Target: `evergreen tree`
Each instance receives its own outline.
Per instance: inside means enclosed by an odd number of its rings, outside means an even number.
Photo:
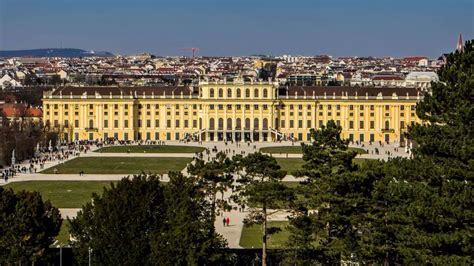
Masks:
[[[292,191],[282,183],[282,179],[286,176],[286,172],[281,170],[277,162],[273,157],[259,153],[254,153],[245,157],[238,155],[233,157],[233,161],[239,170],[240,178],[236,181],[241,184],[237,187],[237,192],[235,200],[248,206],[252,207],[251,212],[244,221],[247,226],[253,224],[262,224],[262,265],[266,265],[267,261],[267,239],[269,235],[278,232],[279,228],[267,227],[268,217],[276,211],[270,209],[279,209],[285,206],[293,199],[293,195]]]
[[[110,188],[104,188],[102,195],[93,194],[92,201],[86,204],[74,219],[70,221],[70,233],[75,240],[72,244],[81,264],[87,262],[90,251],[93,264],[110,265],[145,265],[150,263],[151,245],[151,235],[163,227],[166,211],[164,189],[157,176],[138,175],[130,179],[124,178],[116,184],[112,183]]]
[[[170,172],[170,182],[165,186],[166,209],[164,216],[163,227],[158,231],[153,233],[153,238],[152,242],[153,250],[153,263],[160,265],[199,265],[214,264],[220,262],[225,258],[222,255],[221,251],[226,245],[225,240],[219,235],[215,233],[211,206],[205,197],[206,195],[193,177],[184,177],[181,173],[174,173]]]
[[[229,208],[228,203],[223,199],[225,191],[231,187],[233,182],[233,178],[232,174],[233,170],[233,165],[231,161],[223,152],[216,153],[216,158],[208,162],[198,158],[194,163],[189,165],[187,168],[188,173],[195,176],[198,185],[202,188],[206,195],[210,199],[211,205],[211,210],[212,224],[214,224],[217,210],[224,210]],[[216,198],[219,192],[221,195],[221,199]]]
[[[53,207],[49,201],[44,202],[38,192],[21,191],[16,193],[11,189],[0,188],[0,264],[5,265],[27,264],[30,263],[41,262],[44,258],[44,252],[53,243],[54,239],[58,234],[61,226],[62,220],[57,208]]]

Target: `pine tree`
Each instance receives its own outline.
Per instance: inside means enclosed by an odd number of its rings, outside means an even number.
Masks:
[[[52,206],[49,201],[44,202],[38,192],[21,191],[16,193],[11,189],[0,188],[0,264],[7,265],[25,264],[39,262],[43,261],[45,251],[49,246],[53,244],[54,239],[58,234],[61,226],[62,220],[58,209]]]
[[[291,190],[282,183],[282,179],[286,176],[286,172],[281,170],[277,162],[273,157],[259,153],[254,153],[244,157],[239,155],[233,157],[233,161],[239,170],[240,178],[236,181],[240,183],[237,187],[237,193],[235,198],[236,202],[242,203],[251,207],[251,211],[244,221],[245,225],[262,224],[262,265],[266,265],[267,261],[267,239],[269,235],[278,232],[278,228],[268,227],[268,217],[276,211],[270,209],[279,209],[289,202],[293,200],[293,194]]]

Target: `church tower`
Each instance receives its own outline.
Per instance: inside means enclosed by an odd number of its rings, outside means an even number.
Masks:
[[[463,52],[463,44],[462,35],[460,32],[457,44],[456,49],[458,52]]]

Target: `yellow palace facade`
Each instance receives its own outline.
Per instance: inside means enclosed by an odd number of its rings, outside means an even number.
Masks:
[[[271,81],[246,82],[237,80],[232,82],[222,81],[201,81],[197,87],[61,87],[44,93],[43,102],[43,120],[48,127],[59,132],[63,140],[96,140],[114,138],[118,140],[180,140],[185,138],[206,141],[271,141],[283,139],[302,141],[310,140],[309,131],[333,120],[342,127],[342,137],[361,142],[374,141],[397,142],[403,140],[403,133],[407,126],[420,121],[415,115],[415,106],[422,96],[415,88],[333,87],[279,87]]]

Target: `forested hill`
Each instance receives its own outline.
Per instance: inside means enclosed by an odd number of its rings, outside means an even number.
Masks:
[[[112,53],[104,51],[88,51],[80,49],[70,48],[47,48],[43,49],[18,50],[10,50],[0,51],[0,57],[107,57],[114,56]]]

